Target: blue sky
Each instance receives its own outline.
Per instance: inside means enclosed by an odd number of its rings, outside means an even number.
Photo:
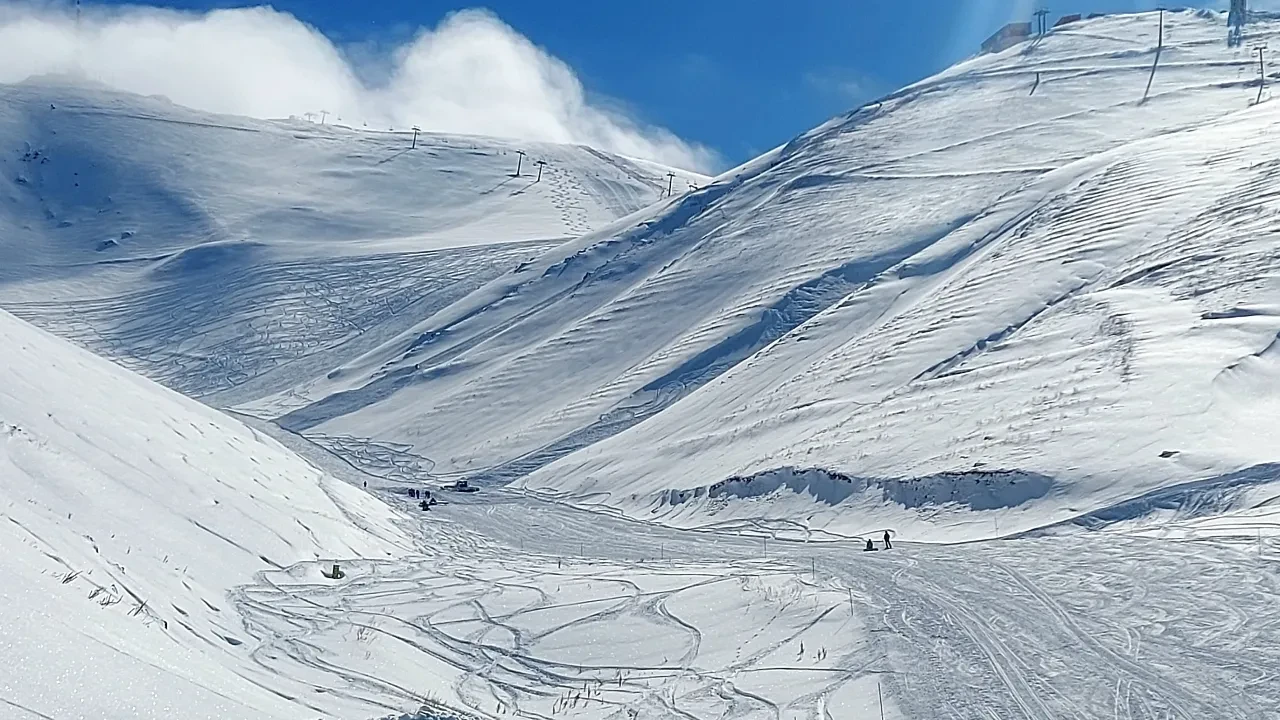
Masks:
[[[1025,17],[1036,3],[1029,0],[699,0],[652,0],[645,2],[617,0],[491,0],[482,4],[523,35],[572,67],[594,101],[622,107],[630,114],[716,151],[728,163],[737,163],[778,144],[833,115],[941,69],[973,52],[982,38],[1009,19]],[[419,27],[434,27],[451,12],[477,4],[418,0],[273,0],[272,6],[316,27],[356,57],[373,57],[410,39]],[[1154,7],[1157,3],[1134,0],[1076,0],[1048,5],[1054,14],[1132,11]],[[222,0],[178,0],[155,3],[174,8],[199,10],[255,4]]]

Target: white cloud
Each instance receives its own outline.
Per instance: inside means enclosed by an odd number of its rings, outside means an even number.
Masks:
[[[19,82],[34,75],[76,73],[125,91],[165,95],[179,104],[210,111],[261,117],[284,117],[323,109],[350,122],[404,128],[415,124],[430,130],[584,144],[699,171],[713,169],[718,160],[708,148],[683,141],[665,129],[646,125],[614,109],[589,100],[573,70],[486,11],[470,10],[448,15],[436,29],[422,29],[411,41],[388,52],[380,72],[357,72],[348,55],[318,31],[290,15],[265,7],[190,13],[147,7],[116,9],[86,7],[79,25],[71,9],[0,0],[0,82]],[[382,78],[373,86],[361,77]]]

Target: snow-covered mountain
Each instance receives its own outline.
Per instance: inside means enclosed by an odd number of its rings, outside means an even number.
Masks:
[[[1280,23],[1254,22],[1242,49],[1228,49],[1220,13],[1166,13],[1164,49],[1157,55],[1155,14],[1092,18],[996,55],[978,57],[831,122],[713,181],[589,150],[484,139],[410,135],[196,114],[163,102],[46,80],[0,90],[0,308],[0,333],[0,659],[0,717],[224,718],[539,717],[611,718],[1266,717],[1280,706],[1277,583],[1280,274],[1276,272],[1280,153],[1272,139],[1280,108],[1258,84],[1251,47],[1280,34]],[[398,484],[465,477],[492,485],[421,508]],[[545,161],[543,180],[509,176],[516,149]],[[222,409],[275,421],[245,424],[138,376],[143,374]],[[37,324],[141,371],[136,375],[36,328]],[[776,542],[777,538],[857,537],[856,543]],[[994,536],[1022,535],[1017,541],[929,544]],[[339,559],[347,575],[335,582],[320,571]],[[657,197],[668,171],[677,197]]]
[[[211,718],[295,718],[300,707],[271,689],[275,682],[250,656],[257,641],[247,635],[232,589],[251,582],[255,574],[305,561],[397,557],[413,546],[394,524],[392,510],[360,489],[326,476],[274,441],[214,411],[0,312],[0,577],[0,655],[13,673],[5,671],[0,717],[25,717],[23,706],[56,717]],[[316,575],[319,563],[303,567]]]
[[[163,100],[116,92],[64,78],[40,78],[0,88],[0,166],[0,305],[189,395],[227,401],[285,389],[354,357],[542,250],[620,218],[654,201],[669,188],[682,192],[705,177],[583,147],[428,134],[401,132],[294,121],[264,121],[194,112]]]
[[[1221,14],[1167,12],[1159,68],[1146,93],[1158,37],[1155,13],[1108,17],[1067,25],[1034,42],[974,59],[830,122],[693,192],[543,254],[320,380],[252,407],[295,430],[328,438],[376,438],[438,474],[517,479],[529,490],[688,526],[767,519],[844,534],[887,524],[936,539],[1015,532],[1103,512],[1165,487],[1207,482],[1215,510],[1247,505],[1266,472],[1234,473],[1278,458],[1270,385],[1278,321],[1272,271],[1272,155],[1266,136],[1280,111],[1258,96],[1257,59],[1247,47],[1227,49]],[[1251,24],[1252,43],[1280,33],[1280,23]],[[995,518],[971,522],[971,510],[994,511]]]
[[[689,527],[776,520],[777,527],[845,534],[888,524],[938,540],[1013,533],[1063,522],[1101,523],[1145,515],[1152,507],[1193,506],[1184,516],[1247,507],[1267,499],[1275,444],[1269,386],[1277,318],[1270,257],[1269,128],[1278,112],[1259,89],[1254,44],[1280,33],[1276,21],[1251,23],[1249,44],[1229,49],[1221,13],[1167,12],[1156,74],[1158,17],[1151,13],[1081,20],[999,54],[980,56],[834,120],[711,182],[676,173],[674,198],[657,198],[666,169],[581,149],[430,136],[408,153],[409,135],[202,116],[156,101],[36,83],[5,89],[20,101],[5,115],[7,250],[28,259],[5,270],[0,305],[193,396],[280,423],[381,477],[508,479],[533,492]],[[509,177],[517,148],[548,162],[542,182]],[[83,170],[97,199],[74,200]]]

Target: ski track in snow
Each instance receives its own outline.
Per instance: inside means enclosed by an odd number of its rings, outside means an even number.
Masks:
[[[263,582],[240,591],[235,602],[262,643],[254,655],[280,678],[322,677],[326,691],[355,698],[393,698],[391,705],[424,701],[426,678],[449,678],[450,693],[432,697],[482,716],[757,718],[873,717],[877,681],[886,695],[886,717],[1168,720],[1267,718],[1279,706],[1280,612],[1274,605],[1280,556],[1275,547],[1219,542],[1151,540],[1114,533],[1086,543],[1077,537],[1052,537],[949,546],[898,543],[892,552],[863,553],[859,544],[770,542],[740,535],[669,530],[499,492],[454,499],[413,520],[430,552],[404,562],[358,564],[336,585],[301,567],[262,573]],[[377,661],[390,644],[397,664]],[[409,667],[422,671],[423,683],[415,687]]]

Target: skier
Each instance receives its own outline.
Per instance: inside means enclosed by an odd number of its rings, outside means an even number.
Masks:
[[[885,549],[891,549],[892,547],[890,539],[890,531],[886,530],[883,537]]]
[[[864,551],[875,551],[874,543],[872,539],[868,538],[865,546]]]
[[[430,511],[430,504],[426,500],[422,500],[420,503],[421,510],[426,511]]]

